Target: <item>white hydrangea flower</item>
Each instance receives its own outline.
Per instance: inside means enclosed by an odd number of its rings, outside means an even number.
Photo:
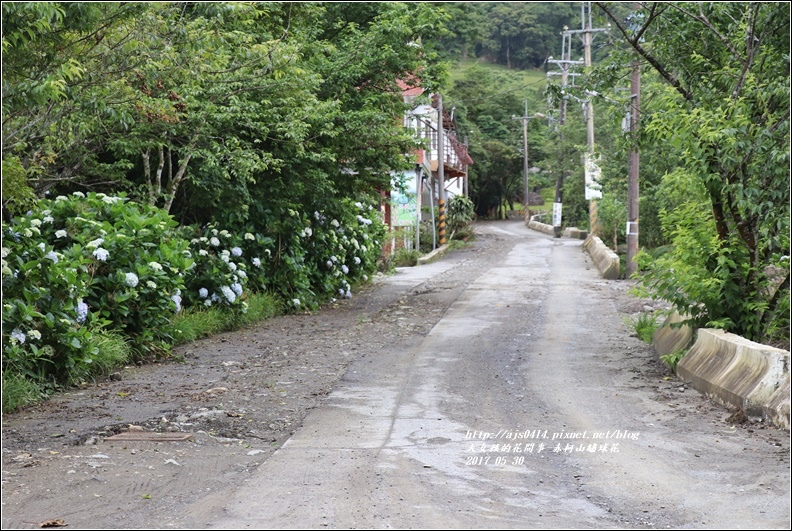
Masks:
[[[104,242],[104,238],[98,238],[96,239],[91,241],[86,244],[86,248],[97,248],[101,246]]]
[[[157,287],[156,283],[150,280],[146,282],[147,287],[148,287],[151,289],[156,289]]]
[[[353,260],[356,265],[359,265],[361,262],[360,258],[356,256],[352,258],[354,259]]]
[[[133,288],[137,286],[139,282],[139,278],[138,277],[135,273],[130,272],[125,274],[125,283],[128,287],[132,287]]]
[[[57,255],[54,251],[49,251],[44,257],[50,260],[54,263],[58,263],[59,259]]]
[[[238,257],[242,255],[243,253],[240,247],[233,247],[231,250],[231,254],[234,256]]]
[[[348,274],[349,272],[349,268],[344,264],[342,264],[341,268],[344,274]]]
[[[148,263],[149,267],[156,271],[161,271],[163,270],[162,265],[157,262],[153,261]]]
[[[85,198],[85,194],[81,192],[77,191],[78,192],[73,192],[72,195],[77,197],[84,198]]]
[[[228,262],[228,263],[229,268],[233,271],[236,271],[237,269],[237,265],[233,262]]]
[[[41,338],[41,333],[37,330],[33,330],[28,333],[28,337],[34,340],[40,340]]]
[[[209,242],[211,245],[216,247],[220,245],[220,242],[218,238],[216,237],[212,237],[209,241]]]
[[[54,222],[54,218],[52,216],[48,215],[43,218],[43,222],[46,223],[51,224]]]
[[[261,267],[261,262],[260,258],[256,257],[252,259],[252,264],[256,267]]]
[[[100,247],[101,248],[98,248],[92,253],[95,258],[100,261],[106,261],[109,256],[109,252],[106,250]]]
[[[200,250],[199,251],[199,255],[202,256],[208,256],[209,254],[207,250],[202,249]]]
[[[331,224],[333,227],[338,228],[340,225],[340,223],[335,219],[334,218],[331,222]]]
[[[204,299],[208,297],[208,290],[205,288],[200,288],[198,292],[200,298]]]
[[[293,299],[292,298],[292,303],[295,307],[299,307],[300,305],[300,300],[297,298]]]
[[[247,232],[246,234],[245,232],[244,239],[247,240],[255,240],[255,236],[251,233]]]
[[[35,218],[30,220],[30,223],[32,227],[40,227],[42,223],[41,220]]]
[[[66,230],[59,230],[55,232],[56,239],[57,238],[64,238],[68,236],[68,234]]]

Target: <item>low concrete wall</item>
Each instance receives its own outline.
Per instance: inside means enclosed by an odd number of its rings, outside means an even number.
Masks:
[[[677,311],[670,315],[660,327],[656,329],[653,335],[653,345],[658,355],[663,356],[678,350],[683,350],[688,348],[693,338],[693,328],[688,325],[677,327],[671,327],[672,324],[680,323],[685,320]]]
[[[790,428],[790,375],[788,374],[783,384],[779,386],[771,396],[768,402],[763,408],[763,417],[770,421],[773,425],[789,430]]]
[[[429,263],[443,255],[448,248],[448,243],[437,248],[426,255],[421,257],[417,261],[417,265],[423,265]]]
[[[747,415],[762,417],[778,426],[789,426],[790,397],[789,392],[789,372],[790,352],[756,343],[731,333],[716,329],[698,329],[696,342],[690,350],[680,361],[677,367],[677,375],[701,392],[723,404],[742,408]]]
[[[584,240],[588,237],[588,231],[579,229],[575,227],[567,227],[563,232],[563,236],[569,238]]]
[[[531,220],[528,224],[528,228],[539,231],[549,235],[554,235],[554,230],[553,226],[543,223],[537,221]]]
[[[620,276],[620,264],[618,255],[607,247],[598,236],[589,236],[584,242],[583,247],[589,254],[599,270],[603,278],[608,279],[618,279]]]

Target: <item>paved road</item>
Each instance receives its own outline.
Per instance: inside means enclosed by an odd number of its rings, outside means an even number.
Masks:
[[[555,239],[527,230],[520,222],[480,225],[499,241],[485,253],[449,259],[394,275],[387,283],[412,289],[413,296],[443,297],[451,305],[429,334],[357,360],[321,407],[312,411],[299,431],[259,469],[209,522],[209,528],[617,528],[789,528],[789,460],[763,436],[724,424],[724,411],[664,380],[654,364],[651,351],[631,336],[615,310],[612,287],[598,277],[577,241]]]

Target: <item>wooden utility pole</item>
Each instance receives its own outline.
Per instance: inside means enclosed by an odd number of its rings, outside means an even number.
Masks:
[[[630,96],[630,145],[628,175],[628,218],[626,230],[627,245],[626,268],[626,274],[628,278],[637,271],[637,263],[635,259],[638,252],[639,242],[639,150],[637,143],[637,137],[640,107],[640,63],[637,56],[632,64]],[[635,7],[636,11],[640,8],[640,3],[636,3]]]
[[[438,199],[439,213],[439,242],[442,247],[446,242],[446,200],[444,170],[444,149],[445,133],[443,123],[443,106],[442,95],[438,93],[438,167],[437,171],[439,184],[439,195]]]

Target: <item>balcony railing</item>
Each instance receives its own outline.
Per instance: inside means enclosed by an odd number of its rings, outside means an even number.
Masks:
[[[444,171],[447,176],[452,177],[464,175],[467,173],[467,166],[473,162],[468,153],[466,146],[456,138],[455,134],[451,131],[444,131],[443,138],[444,143],[443,147]],[[415,131],[418,138],[425,141],[428,147],[428,160],[435,163],[438,159],[438,132],[435,124],[428,120],[424,119],[420,119],[412,125],[417,125]]]

